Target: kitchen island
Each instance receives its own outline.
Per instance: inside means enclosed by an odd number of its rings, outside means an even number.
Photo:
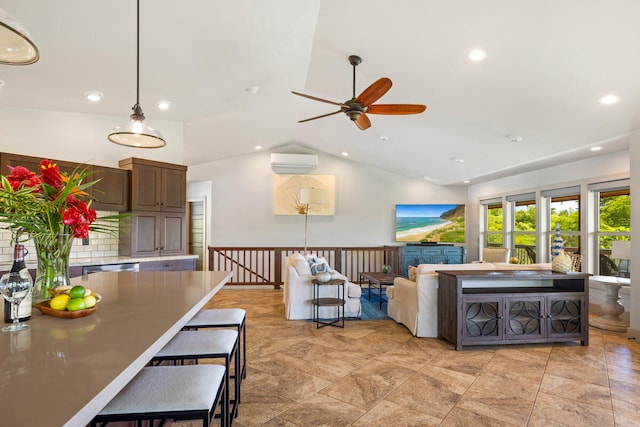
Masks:
[[[72,279],[72,284],[80,284],[101,294],[102,298],[96,312],[89,316],[75,319],[66,319],[43,315],[35,309],[27,330],[0,334],[0,393],[2,425],[21,426],[85,426],[187,322],[197,312],[229,281],[232,272],[196,271],[171,271],[167,272],[136,272],[98,273]]]

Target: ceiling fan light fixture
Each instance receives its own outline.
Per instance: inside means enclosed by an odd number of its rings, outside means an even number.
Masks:
[[[137,0],[137,10],[136,17],[137,21],[136,32],[136,102],[132,109],[133,111],[127,124],[114,128],[108,136],[108,140],[116,144],[136,148],[160,148],[166,146],[166,141],[160,132],[148,126],[144,123],[145,117],[139,102],[139,61],[140,57],[139,53],[140,35],[140,0]]]
[[[13,16],[0,8],[0,64],[13,65],[27,65],[35,63],[39,60],[39,51],[26,28]]]

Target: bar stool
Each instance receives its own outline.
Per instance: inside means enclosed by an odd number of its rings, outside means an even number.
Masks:
[[[205,309],[200,311],[187,323],[183,329],[188,330],[206,328],[222,328],[235,327],[240,335],[242,335],[242,341],[239,345],[242,355],[242,374],[240,384],[246,377],[246,310],[238,308],[222,308],[220,309]]]
[[[165,361],[179,362],[183,365],[186,360],[194,360],[197,364],[200,359],[223,359],[225,366],[225,388],[230,392],[230,379],[231,359],[234,358],[234,373],[240,372],[240,362],[238,348],[238,331],[227,329],[219,330],[191,331],[179,331],[151,360],[152,365]],[[234,382],[234,398],[232,401],[226,392],[224,405],[228,408],[228,421],[227,425],[231,425],[233,418],[237,417],[240,397],[240,384],[236,375]]]
[[[181,420],[202,420],[202,427],[209,427],[221,398],[229,395],[224,383],[225,369],[222,365],[205,364],[201,365],[148,367],[144,368],[94,417],[90,424],[92,427],[118,421],[135,421],[139,424],[144,421],[162,420],[162,426],[166,419]],[[227,426],[227,406],[221,404],[221,426]]]

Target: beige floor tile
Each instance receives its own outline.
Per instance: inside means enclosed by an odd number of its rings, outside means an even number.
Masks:
[[[640,424],[640,401],[636,398],[636,402],[618,401],[613,401],[613,410],[615,422],[617,426],[636,427]]]
[[[640,402],[640,385],[632,383],[610,379],[610,386],[611,396],[614,400],[618,400],[632,403],[636,403]]]
[[[494,391],[498,390],[502,393],[526,400],[534,400],[540,384],[540,380],[533,380],[525,376],[519,376],[517,372],[509,372],[505,371],[500,374],[485,371],[480,374],[469,389],[469,392],[473,392],[477,394],[482,394],[491,395]]]
[[[584,426],[605,427],[614,426],[613,414],[612,410],[594,406],[589,404],[544,393],[539,393],[530,419],[529,426],[534,427],[560,423],[567,426],[584,427]]]
[[[467,427],[471,426],[494,427],[511,427],[516,426],[516,424],[512,424],[479,414],[460,408],[454,407],[440,425],[439,427]]]
[[[401,405],[389,401],[383,400],[376,405],[354,423],[352,425],[358,427],[385,426],[403,427],[424,426],[439,426],[442,420],[422,412],[409,409]]]
[[[320,391],[321,394],[325,395],[365,410],[369,410],[389,393],[389,388],[386,382],[367,376],[348,375],[337,381]]]
[[[609,388],[585,382],[559,377],[548,374],[543,377],[540,387],[540,392],[559,397],[573,400],[607,409],[611,409],[611,397]]]
[[[438,418],[444,418],[447,414],[451,410],[473,382],[475,380],[475,376],[433,366],[428,366],[409,377],[406,381],[390,392],[386,399],[411,409],[427,413]]]
[[[279,419],[293,424],[299,426],[326,426],[330,427],[348,425],[352,423],[362,416],[366,411],[343,402],[324,395],[319,394],[310,397],[304,401],[297,404],[277,416]]]
[[[469,391],[461,398],[456,407],[461,409],[465,409],[469,411],[507,423],[521,426],[526,424],[534,404],[533,400],[520,398],[495,391],[489,395],[483,392],[477,392]]]
[[[494,349],[490,349],[474,350],[466,349],[462,351],[452,351],[440,358],[435,358],[431,360],[432,365],[441,367],[467,374],[476,375],[482,371],[495,354],[496,350]]]
[[[375,360],[362,367],[351,374],[354,376],[360,376],[366,378],[371,378],[375,380],[383,382],[390,388],[394,388],[403,382],[412,375],[416,371],[395,364],[377,360]]]

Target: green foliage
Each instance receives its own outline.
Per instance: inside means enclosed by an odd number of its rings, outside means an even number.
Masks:
[[[425,242],[433,241],[459,243],[464,243],[464,226],[465,222],[463,217],[457,217],[449,219],[452,223],[443,228],[435,230],[426,235],[421,241]]]
[[[526,209],[518,208],[515,213],[515,231],[536,231],[536,214],[537,210],[535,205],[527,205]]]
[[[492,209],[487,209],[487,231],[503,231],[503,212],[502,208],[494,208]]]
[[[611,197],[604,197],[600,199],[600,231],[621,232],[630,232],[630,196],[613,196]]]

